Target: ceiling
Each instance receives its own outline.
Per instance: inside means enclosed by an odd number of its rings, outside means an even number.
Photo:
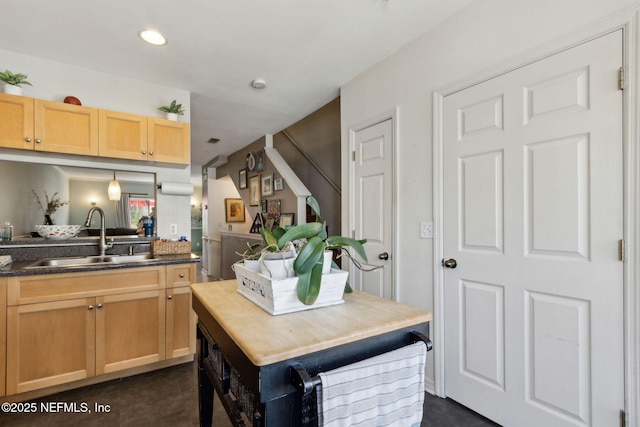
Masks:
[[[118,0],[0,0],[0,49],[8,50],[191,92],[191,106],[192,175],[199,176],[201,167],[217,155],[228,155],[249,144],[265,134],[277,132],[296,122],[338,96],[340,87],[371,66],[437,25],[452,14],[469,4],[472,0]],[[138,30],[156,28],[168,38],[167,46],[155,47],[143,43],[137,36]],[[251,80],[264,78],[269,86],[260,90],[250,87]],[[207,142],[211,137],[221,139],[216,145]]]

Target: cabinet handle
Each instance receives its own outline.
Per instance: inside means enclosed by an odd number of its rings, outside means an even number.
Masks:
[[[30,137],[26,137],[25,140],[28,144],[29,143],[32,141]]]
[[[94,306],[93,305],[89,305],[88,308],[88,310],[93,310]]]
[[[172,300],[172,295],[169,295],[168,298],[170,300]]]
[[[36,138],[35,142],[37,143],[41,143],[41,140],[38,138]]]
[[[179,276],[180,278],[184,278],[185,276],[185,274],[184,273],[180,273]]]
[[[149,155],[153,155],[154,154],[152,150],[151,152],[150,150]]]
[[[99,309],[100,309],[104,306],[102,304],[98,304],[97,307]]]
[[[142,154],[145,154],[146,156],[146,150],[142,150]]]

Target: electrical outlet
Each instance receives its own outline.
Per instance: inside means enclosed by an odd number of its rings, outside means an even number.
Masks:
[[[424,221],[420,223],[420,238],[425,239],[432,239],[433,237],[433,223],[431,222],[424,222]]]
[[[177,235],[177,224],[170,224],[169,227],[169,234],[173,235]]]

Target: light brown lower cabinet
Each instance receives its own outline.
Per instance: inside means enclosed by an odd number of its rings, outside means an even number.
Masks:
[[[6,321],[7,317],[6,308],[6,298],[7,292],[6,290],[7,278],[0,278],[0,396],[4,396],[6,392]]]
[[[95,298],[76,299],[8,307],[7,336],[7,394],[11,395],[95,376],[95,329],[96,315],[89,307],[95,307]]]
[[[195,281],[196,268],[194,264],[167,266],[166,312],[166,355],[167,359],[191,355],[195,353],[197,319],[192,307],[191,299],[192,301],[190,285]]]
[[[59,275],[26,276],[10,278],[7,282],[9,299],[7,308],[6,371],[6,395],[22,393],[109,373],[147,365],[176,357],[192,355],[195,349],[195,321],[191,305],[189,281],[176,282],[173,287],[167,289],[167,278],[179,271],[195,272],[195,265],[178,265],[124,269],[109,272],[72,273]],[[3,332],[0,322],[0,339]]]
[[[165,309],[164,290],[142,292],[104,296],[96,299],[96,375],[122,370],[165,360]]]

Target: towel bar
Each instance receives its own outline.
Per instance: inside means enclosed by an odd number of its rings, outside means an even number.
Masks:
[[[307,396],[314,390],[316,386],[320,385],[321,381],[320,376],[315,376],[311,377],[306,369],[297,363],[290,366],[291,380],[292,382],[297,389],[302,392],[303,396]],[[433,347],[432,341],[425,334],[415,331],[409,332],[409,345],[419,341],[423,341],[427,347],[427,351],[431,351]]]

